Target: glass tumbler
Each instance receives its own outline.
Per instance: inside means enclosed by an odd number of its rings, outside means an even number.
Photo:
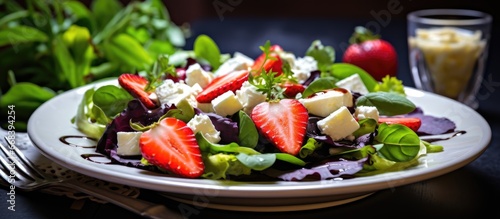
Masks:
[[[417,88],[451,98],[463,103],[474,109],[478,108],[477,94],[481,85],[487,58],[492,19],[491,15],[479,11],[460,9],[429,9],[411,12],[407,16],[409,56],[409,61],[413,79]]]

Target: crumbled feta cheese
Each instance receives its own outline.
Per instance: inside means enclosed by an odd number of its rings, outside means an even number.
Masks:
[[[235,53],[232,58],[229,59],[224,62],[214,73],[217,77],[218,76],[224,75],[233,71],[242,70],[248,70],[248,68],[252,66],[254,61],[250,58],[241,53],[235,52]]]
[[[358,74],[354,74],[341,80],[336,83],[337,86],[342,88],[347,89],[353,92],[357,92],[361,94],[366,94],[369,92],[365,85]]]
[[[295,66],[295,62],[296,58],[295,54],[289,52],[281,51],[282,52],[278,52],[278,56],[279,55],[281,60],[286,61],[289,65],[292,70]]]
[[[340,140],[349,136],[360,127],[358,123],[348,109],[344,105],[342,107],[335,111],[325,118],[317,122],[317,126],[321,131],[321,133],[328,135],[333,141]]]
[[[212,73],[206,71],[202,68],[200,64],[196,63],[191,65],[190,65],[186,71],[186,81],[185,81],[187,85],[192,86],[195,84],[199,84],[200,87],[203,88],[207,86],[212,80],[214,77]]]
[[[239,101],[236,96],[232,91],[228,91],[212,100],[211,102],[213,106],[214,112],[222,116],[225,116],[232,115],[237,112],[243,108],[243,106]]]
[[[137,155],[141,155],[141,152],[139,144],[140,137],[142,133],[143,132],[117,132],[117,146],[118,144],[117,153],[119,155],[130,156]]]
[[[349,91],[345,90],[345,92],[333,90],[327,92],[318,94],[315,96],[309,98],[299,99],[300,102],[305,106],[309,113],[318,116],[325,117],[329,115],[333,112],[340,108],[340,107],[345,106],[349,107],[353,105],[352,95]]]
[[[204,114],[198,114],[193,117],[186,125],[192,129],[194,133],[200,132],[209,142],[213,143],[217,143],[221,140],[220,136],[220,132],[216,130],[213,124],[208,116]]]
[[[240,89],[236,91],[236,95],[238,99],[241,103],[243,107],[243,110],[248,114],[250,114],[254,107],[258,104],[266,101],[266,95],[258,91],[256,87],[251,84],[247,81],[245,81]]]
[[[197,107],[196,95],[201,91],[201,88],[196,84],[192,87],[182,82],[174,82],[173,80],[167,79],[161,85],[156,88],[155,92],[157,97],[161,104],[176,105],[183,99],[187,100],[192,107]]]
[[[367,118],[371,118],[376,120],[377,122],[379,118],[379,113],[376,107],[372,106],[357,106],[355,112],[355,117],[359,120]]]
[[[294,78],[295,76],[300,84],[304,82],[309,78],[312,71],[318,70],[317,63],[317,62],[313,57],[309,56],[304,56],[306,57],[300,57],[296,59],[294,63],[294,67],[292,68],[291,69],[294,74]]]

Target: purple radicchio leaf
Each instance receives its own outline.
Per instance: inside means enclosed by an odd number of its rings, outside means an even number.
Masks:
[[[346,160],[341,158],[337,160],[327,162],[321,165],[310,168],[304,168],[285,173],[277,176],[280,179],[286,181],[295,181],[318,180],[325,180],[337,178],[352,178],[354,174],[355,174],[363,169],[363,164],[367,161],[367,157],[357,160]]]
[[[219,131],[221,139],[219,143],[222,144],[228,144],[232,142],[239,142],[239,138],[238,137],[239,133],[238,126],[237,122],[234,121],[229,118],[218,115],[214,113],[207,113],[205,114],[209,117],[215,128],[215,129]]]
[[[449,119],[444,117],[437,117],[429,115],[425,115],[421,108],[417,108],[412,112],[402,116],[407,117],[415,117],[420,118],[422,123],[420,127],[416,133],[421,136],[428,135],[436,135],[448,133],[453,132],[456,128],[455,123]]]
[[[319,78],[321,74],[321,71],[317,70],[313,71],[311,71],[310,74],[309,78],[305,80],[302,84],[306,86],[310,85],[310,83],[311,83],[315,80]]]

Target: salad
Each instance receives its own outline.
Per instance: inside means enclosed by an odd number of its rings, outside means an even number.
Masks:
[[[443,147],[421,139],[421,136],[447,133],[455,131],[455,123],[448,119],[427,115],[407,98],[401,81],[394,77],[387,76],[379,83],[366,72],[357,66],[345,63],[335,63],[333,48],[315,40],[302,58],[268,41],[261,47],[262,53],[256,60],[237,52],[233,55],[221,54],[215,42],[207,35],[199,35],[195,41],[193,51],[185,51],[169,56],[160,56],[150,71],[127,73],[118,76],[118,85],[107,85],[87,90],[72,121],[80,131],[97,140],[97,152],[104,154],[116,163],[163,173],[174,177],[238,180],[275,180],[293,181],[345,179],[402,170],[417,165],[421,156],[443,151]]]

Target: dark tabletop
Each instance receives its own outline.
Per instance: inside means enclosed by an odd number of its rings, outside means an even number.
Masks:
[[[189,218],[302,218],[328,218],[369,217],[434,218],[440,216],[451,218],[467,218],[488,215],[492,218],[500,218],[500,213],[496,199],[500,196],[500,116],[498,109],[500,105],[500,67],[496,59],[500,54],[499,44],[493,38],[490,48],[490,56],[481,91],[480,106],[477,110],[490,124],[492,132],[492,139],[485,152],[474,161],[455,171],[427,180],[403,186],[391,188],[376,192],[368,197],[348,204],[316,210],[272,213],[235,212],[209,209],[200,209]],[[224,54],[239,51],[251,57],[257,57],[260,53],[259,47],[267,40],[280,45],[286,50],[302,56],[313,40],[319,39],[326,45],[332,45],[335,49],[338,62],[341,58],[348,38],[354,27],[367,25],[371,20],[335,19],[285,19],[275,18],[271,19],[257,18],[227,18],[223,22],[218,19],[197,21],[192,24],[192,35],[207,34],[215,40]],[[100,204],[87,200],[83,206],[74,209],[75,204],[72,199],[40,193],[27,193],[17,192],[16,197],[16,212],[7,211],[6,190],[0,189],[0,218],[69,218],[137,218],[139,217],[111,204]],[[405,20],[392,19],[385,27],[380,26],[380,35],[395,46],[399,55],[398,77],[408,86],[414,86],[409,71],[407,56],[406,27]],[[158,196],[152,191],[143,190],[140,197],[148,200],[165,203],[169,207],[176,209],[178,204]],[[192,45],[193,39],[189,38],[186,50]],[[498,28],[494,27],[492,35],[498,35]]]

